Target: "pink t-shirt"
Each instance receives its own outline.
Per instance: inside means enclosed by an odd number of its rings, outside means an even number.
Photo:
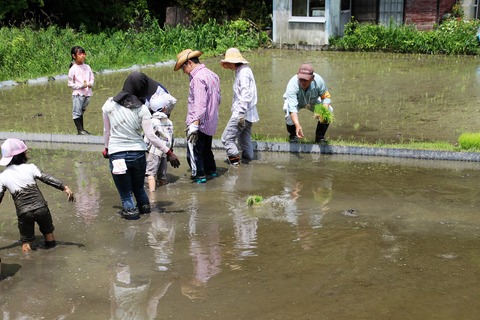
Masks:
[[[73,89],[72,95],[92,96],[93,92],[92,93],[92,88],[94,84],[94,75],[89,65],[85,64],[77,65],[79,64],[73,64],[68,73],[68,86]],[[85,83],[91,85],[91,87],[85,87]]]

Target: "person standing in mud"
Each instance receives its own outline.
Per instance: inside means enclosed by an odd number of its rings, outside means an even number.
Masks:
[[[285,113],[286,126],[289,134],[289,141],[292,143],[297,143],[299,139],[303,138],[304,134],[298,116],[300,109],[307,109],[313,112],[316,104],[323,104],[328,111],[333,112],[331,105],[331,97],[324,80],[319,74],[315,73],[311,64],[302,64],[299,69],[296,75],[291,78],[288,83],[285,92],[283,96],[284,100],[283,110]],[[325,135],[330,123],[324,123],[319,120],[317,124],[315,135],[315,143],[320,143],[325,142]]]
[[[22,244],[22,249],[23,253],[29,253],[32,249],[32,245],[35,239],[35,223],[37,223],[41,232],[44,236],[46,249],[52,248],[56,246],[55,238],[53,233],[54,227],[51,214],[46,201],[36,182],[37,179],[57,189],[65,192],[68,197],[68,201],[73,202],[75,198],[73,193],[69,188],[56,178],[43,172],[34,164],[27,164],[28,158],[26,153],[28,148],[24,142],[18,139],[8,138],[1,146],[2,157],[0,161],[0,166],[6,166],[6,168],[0,175],[0,204],[7,189],[9,190],[13,198],[17,213],[18,227]]]
[[[253,146],[251,138],[252,123],[259,121],[259,117],[256,106],[257,102],[257,91],[254,77],[248,61],[244,59],[240,52],[237,48],[231,48],[226,51],[224,60],[221,60],[221,67],[235,71],[235,80],[233,85],[232,114],[222,135],[222,142],[225,147],[229,162],[234,166],[238,166],[240,162],[240,157],[236,143],[237,138],[242,150],[242,160],[252,160],[254,155],[253,152]]]
[[[174,133],[173,122],[169,119],[171,112],[175,106],[177,99],[171,96],[163,86],[159,85],[157,91],[152,97],[148,98],[148,107],[152,115],[152,122],[155,134],[166,143],[171,150],[173,147],[174,138],[173,133]],[[147,144],[147,167],[146,174],[148,187],[150,192],[154,192],[157,186],[168,184],[167,175],[167,157],[164,153],[149,142],[148,138],[144,137]]]
[[[121,217],[130,220],[140,219],[140,214],[146,214],[151,212],[150,202],[144,187],[146,168],[146,153],[147,147],[143,135],[156,147],[166,154],[168,162],[175,168],[179,167],[180,163],[177,157],[164,141],[160,139],[155,135],[152,122],[152,116],[145,103],[145,97],[151,96],[158,90],[158,83],[141,72],[132,72],[125,80],[122,90],[115,96],[108,99],[102,107],[104,127],[104,136],[105,148],[102,155],[109,160],[111,174],[121,199],[122,204]],[[137,203],[135,204],[133,195]]]
[[[187,160],[192,170],[192,178],[195,183],[206,183],[206,176],[207,174],[213,177],[217,175],[217,169],[212,149],[212,141],[218,125],[218,117],[219,107],[221,100],[220,81],[218,75],[213,72],[204,65],[200,63],[199,58],[203,53],[200,51],[194,51],[190,49],[186,49],[178,54],[176,63],[174,67],[174,72],[182,69],[185,74],[189,75],[190,79],[188,101],[188,110],[186,119],[188,148],[187,151]]]
[[[72,109],[72,117],[77,130],[78,135],[91,135],[88,131],[84,129],[84,114],[90,101],[90,99],[93,93],[92,88],[94,84],[94,75],[89,65],[85,64],[86,52],[81,46],[76,46],[71,49],[72,62],[71,62],[68,74],[68,86],[73,90],[72,95],[73,108]]]

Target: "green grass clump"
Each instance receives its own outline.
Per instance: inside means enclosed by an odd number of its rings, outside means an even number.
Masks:
[[[480,150],[480,133],[464,133],[459,137],[458,142],[461,148],[467,150]]]
[[[263,197],[259,195],[252,195],[248,197],[246,203],[250,206],[259,204],[263,201]]]

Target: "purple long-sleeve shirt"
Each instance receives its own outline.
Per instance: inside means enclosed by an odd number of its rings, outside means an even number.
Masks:
[[[199,119],[199,131],[207,135],[212,136],[215,134],[218,124],[218,113],[221,100],[220,81],[218,75],[207,68],[203,63],[190,72],[190,81],[188,101],[188,110],[186,120],[186,124],[187,126]]]

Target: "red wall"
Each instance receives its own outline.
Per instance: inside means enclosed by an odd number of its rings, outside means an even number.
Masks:
[[[415,24],[419,30],[431,30],[435,24],[439,23],[445,13],[451,13],[453,5],[456,3],[456,0],[405,0],[404,15],[404,22],[407,24]]]

